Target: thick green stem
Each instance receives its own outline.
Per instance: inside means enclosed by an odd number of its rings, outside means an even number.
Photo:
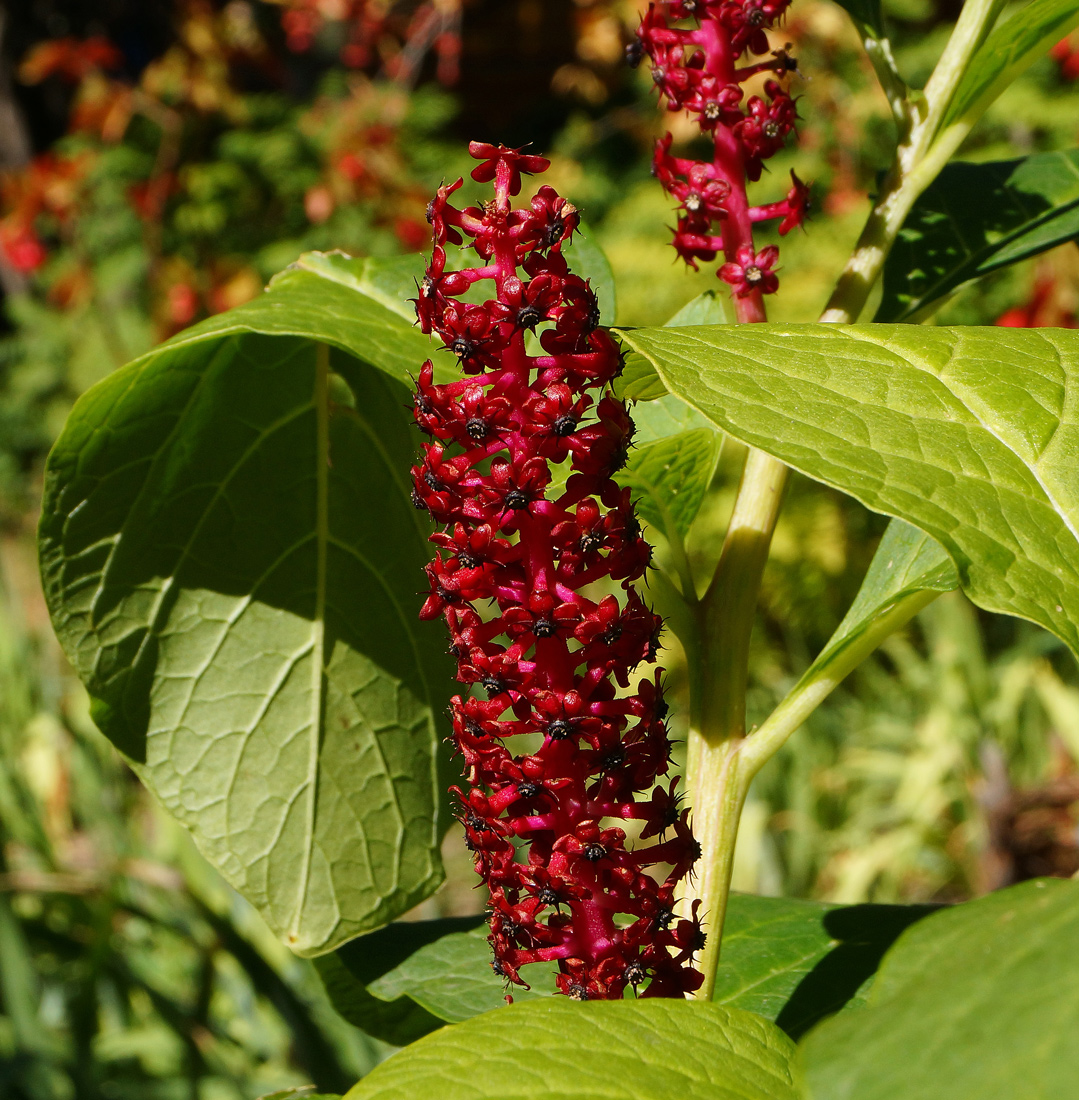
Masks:
[[[761,580],[787,482],[788,468],[781,462],[757,449],[749,450],[731,518],[714,578],[700,605],[699,614],[704,690],[695,731],[709,743],[744,737],[749,648]]]
[[[686,769],[687,789],[692,803],[695,832],[702,849],[696,878],[686,891],[689,903],[698,901],[708,938],[700,964],[705,977],[697,999],[712,999],[740,816],[753,776],[836,685],[887,636],[936,595],[920,592],[902,601],[855,642],[801,683],[757,732],[746,737],[745,710],[749,646],[763,573],[789,473],[783,463],[755,449],[749,450],[731,520],[711,586],[696,608],[696,669],[691,670],[692,698]],[[907,95],[885,44],[874,41],[879,57],[870,50],[900,130],[895,161],[853,253],[820,320],[848,324],[859,316],[907,213],[965,137],[967,129],[954,125],[938,138],[937,132],[959,80],[999,13],[1003,0],[967,0],[954,32],[923,94]],[[767,320],[759,292],[734,300],[738,323],[752,323]]]
[[[741,739],[706,741],[703,737],[691,735],[687,753],[687,777],[694,792],[694,821],[707,821],[707,828],[696,830],[702,853],[697,865],[699,871],[686,896],[689,906],[700,900],[700,914],[707,938],[699,966],[704,976],[704,983],[695,995],[696,999],[710,1001],[713,997],[730,886],[739,823],[749,785],[744,773],[739,750],[744,743]]]

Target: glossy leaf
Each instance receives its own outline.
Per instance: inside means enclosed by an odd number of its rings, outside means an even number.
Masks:
[[[814,478],[850,493],[871,509],[903,518],[936,538],[956,563],[962,587],[979,606],[1029,619],[1050,629],[1079,654],[1079,483],[1074,462],[1079,440],[1079,333],[1061,330],[953,329],[895,325],[755,325],[730,328],[644,329],[623,333],[623,339],[651,360],[665,386],[734,437],[772,454]]]
[[[841,907],[816,902],[735,894],[730,899],[714,1001],[756,1013],[774,1021],[795,1039],[823,1018],[844,1008],[864,1004],[864,992],[886,951],[905,928],[934,910],[927,906],[864,905]]]
[[[41,533],[42,573],[58,636],[92,696],[94,720],[128,757],[163,804],[191,829],[201,850],[297,952],[316,954],[384,923],[427,896],[441,880],[438,815],[445,783],[438,773],[444,696],[453,672],[437,635],[415,621],[428,530],[409,501],[407,469],[415,450],[401,377],[425,356],[427,342],[399,316],[361,292],[308,270],[296,269],[248,309],[213,319],[110,376],[80,399],[49,461]],[[324,330],[327,342],[364,357],[362,361],[335,352],[331,370],[310,339]]]
[[[395,1045],[405,1045],[443,1025],[445,1018],[431,1013],[410,995],[408,986],[378,985],[384,976],[393,974],[417,955],[429,950],[447,939],[475,939],[465,933],[483,921],[483,917],[411,922],[398,922],[354,940],[315,960],[315,965],[332,1003],[341,1016],[370,1035]],[[489,951],[485,938],[478,939],[486,956],[478,967],[480,976],[486,968],[498,991],[502,984],[488,968]],[[479,1010],[498,1006],[496,1002]]]
[[[841,653],[905,598],[926,591],[946,592],[959,588],[959,578],[954,564],[940,544],[924,532],[898,519],[893,519],[887,528],[854,601],[825,648],[802,677],[802,683],[812,679]]]
[[[936,913],[904,934],[885,958],[865,1010],[829,1020],[805,1038],[802,1053],[809,1094],[813,1100],[1003,1100],[1065,1097],[1074,1093],[1079,1070],[1079,904],[1079,883],[1057,880],[1036,880]]]
[[[877,322],[906,321],[940,302],[964,284],[1079,236],[1079,149],[1066,152],[1039,153],[1023,159],[981,164],[957,162],[947,165],[912,208],[886,261],[883,276],[883,297],[875,318]]]
[[[874,38],[881,39],[885,37],[882,6],[879,0],[837,0],[840,6],[844,8],[857,24],[871,33]]]
[[[345,351],[410,386],[419,366],[428,358],[433,358],[443,381],[460,374],[444,357],[433,356],[434,344],[414,326],[414,315],[401,303],[393,309],[401,271],[386,270],[387,261],[353,259],[341,253],[308,253],[273,279],[268,292],[240,307],[208,319],[184,331],[136,362],[143,362],[170,349],[206,344],[213,339],[250,332],[311,338]]]
[[[790,1069],[793,1045],[778,1028],[757,1016],[721,1005],[660,1000],[577,1003],[564,998],[551,998],[511,1006],[444,1029],[426,1037],[381,1064],[348,1093],[346,1100],[405,1100],[436,1094],[440,1100],[797,1100]]]
[[[649,359],[627,347],[623,371],[615,383],[615,391],[618,396],[637,402],[652,402],[668,398],[668,392]],[[699,325],[729,324],[726,306],[722,298],[713,290],[706,290],[685,305],[665,323],[665,327],[685,327]],[[668,408],[674,408],[681,404],[675,397],[666,402]],[[635,419],[640,415],[635,411]]]
[[[629,486],[633,491],[640,515],[650,524],[669,537],[685,537],[698,513],[718,462],[721,438],[711,425],[673,435],[635,448],[631,453],[627,468],[618,475],[619,484]]]
[[[423,947],[371,985],[372,994],[385,999],[407,996],[441,1020],[455,1023],[505,1005],[506,982],[495,974],[491,966],[491,950],[487,940],[488,927],[484,925],[472,932],[459,932],[445,936]],[[535,964],[528,968],[524,976],[531,986],[530,990],[512,987],[515,1003],[554,993],[555,964]]]
[[[1031,64],[1044,56],[1053,45],[1079,24],[1079,7],[1074,0],[1034,0],[1015,9],[1010,16],[999,23],[976,51],[964,71],[938,128],[938,133],[957,123],[975,121],[990,103]]]
[[[605,253],[598,243],[594,232],[588,225],[582,223],[579,232],[575,234],[564,254],[572,271],[589,282],[597,297],[602,323],[608,325],[614,324],[617,316],[616,286],[613,271]]]

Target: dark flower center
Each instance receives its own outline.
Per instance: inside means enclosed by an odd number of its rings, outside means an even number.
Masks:
[[[595,552],[602,548],[604,541],[603,536],[595,532],[586,532],[579,540],[578,547],[581,553],[587,555]]]
[[[465,427],[466,432],[469,437],[478,442],[486,438],[490,430],[486,420],[479,417],[472,417],[466,422]]]
[[[516,323],[520,328],[527,329],[532,329],[545,318],[542,313],[534,304],[530,303],[521,307],[516,316]]]
[[[505,682],[499,677],[492,675],[486,675],[480,680],[481,684],[487,692],[489,697],[492,698],[500,694],[504,693],[507,689]]]
[[[553,740],[562,740],[571,736],[573,732],[573,724],[567,719],[563,718],[561,719],[556,719],[549,723],[546,731],[548,736]]]

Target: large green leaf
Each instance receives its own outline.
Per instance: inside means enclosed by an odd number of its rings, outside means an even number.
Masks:
[[[336,1010],[349,1022],[369,1034],[392,1044],[402,1046],[442,1026],[445,1018],[427,1011],[420,999],[411,997],[412,987],[406,982],[394,982],[393,976],[417,958],[448,940],[466,940],[480,944],[485,956],[478,960],[477,973],[482,977],[485,969],[500,995],[502,984],[489,968],[489,948],[484,938],[466,934],[479,923],[486,927],[483,917],[395,923],[368,935],[362,936],[315,960],[316,969]],[[449,986],[466,975],[452,973],[438,976]],[[456,1018],[463,1018],[503,1003],[498,1000]]]
[[[772,454],[810,476],[849,492],[869,508],[905,519],[935,537],[955,561],[963,589],[982,607],[1027,618],[1048,628],[1079,653],[1079,483],[1075,458],[1079,443],[1079,333],[1050,329],[931,328],[903,325],[842,326],[816,324],[633,330],[621,336],[652,362],[665,386],[736,438]]]
[[[833,1018],[807,1036],[802,1053],[809,1093],[813,1100],[1053,1100],[1075,1095],[1079,1064],[1079,883],[1040,879],[939,912],[905,933],[885,958],[865,1011]]]
[[[402,318],[355,288],[297,269],[243,314],[219,318],[116,372],[80,399],[48,463],[41,529],[42,578],[59,638],[91,694],[95,719],[166,807],[191,829],[201,850],[297,952],[318,953],[383,924],[428,895],[440,882],[439,835],[441,718],[452,671],[438,635],[416,622],[428,526],[410,503],[406,471],[415,451],[402,376],[424,356],[427,344]],[[359,359],[313,343],[320,336]]]
[[[937,132],[942,132],[956,123],[975,121],[990,103],[1031,64],[1045,55],[1054,43],[1079,24],[1079,7],[1074,0],[1034,0],[1018,8],[1007,18],[997,25],[973,55],[954,91]]]
[[[823,1018],[844,1008],[864,1004],[864,993],[887,949],[904,929],[934,910],[927,906],[864,905],[841,907],[809,901],[734,894],[730,899],[714,996],[715,1001],[756,1013],[774,1021],[794,1039]]]
[[[619,483],[632,488],[641,515],[668,538],[684,538],[698,513],[718,462],[721,438],[710,425],[639,446],[632,452],[626,469],[618,475]]]
[[[837,3],[847,11],[858,26],[868,32],[876,39],[883,39],[885,35],[882,6],[880,0],[837,0]]]
[[[878,322],[906,321],[942,300],[965,283],[1079,236],[1079,150],[1036,154],[1022,159],[981,164],[958,162],[949,164],[918,200],[905,221],[886,262],[883,275],[883,297],[875,318]]]
[[[579,1003],[563,998],[550,998],[511,1006],[438,1031],[407,1048],[379,1066],[347,1094],[347,1100],[409,1100],[435,1094],[442,1100],[797,1100],[790,1069],[792,1043],[777,1027],[757,1016],[721,1005],[662,1000]]]
[[[922,531],[894,518],[887,528],[853,603],[826,646],[800,680],[800,687],[826,673],[840,655],[860,639],[904,600],[924,592],[947,592],[959,587],[959,578],[954,564],[939,543]]]
[[[377,997],[388,998],[407,996],[442,1020],[455,1023],[504,1005],[508,987],[517,1002],[554,993],[555,963],[530,965],[524,975],[532,988],[510,987],[491,968],[492,957],[485,924],[481,929],[448,935],[422,948],[372,984],[371,990]]]
[[[433,355],[434,344],[414,326],[415,314],[402,296],[414,285],[404,269],[403,259],[413,266],[417,258],[409,257],[393,261],[351,258],[342,253],[308,253],[273,279],[267,292],[241,307],[210,318],[184,331],[136,362],[144,362],[169,349],[200,345],[221,337],[250,332],[315,339],[351,354],[408,385],[426,358],[433,358],[443,381],[460,376],[451,355]],[[422,275],[422,263],[414,272]]]

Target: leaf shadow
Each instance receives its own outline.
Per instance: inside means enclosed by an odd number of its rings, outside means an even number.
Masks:
[[[870,981],[878,969],[885,954],[902,933],[918,921],[942,907],[937,905],[898,905],[862,904],[829,910],[822,917],[822,926],[837,945],[806,974],[793,992],[776,1019],[777,1025],[796,1041],[820,1021],[846,1007],[864,1003]]]

